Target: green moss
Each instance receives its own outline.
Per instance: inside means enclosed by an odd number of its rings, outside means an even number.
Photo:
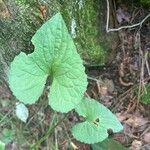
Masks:
[[[102,64],[106,63],[105,62],[107,52],[103,43],[99,40],[97,18],[97,10],[96,5],[98,5],[98,3],[94,1],[88,0],[79,0],[75,1],[69,0],[65,0],[63,1],[59,1],[61,6],[61,11],[63,15],[68,26],[68,28],[72,34],[72,38],[73,37],[77,47],[78,51],[81,55],[84,60],[91,63]]]
[[[150,6],[150,0],[140,0],[140,2],[144,5],[146,5]]]
[[[93,64],[91,63],[98,64],[105,64],[108,54],[108,49],[112,49],[110,48],[111,42],[111,38],[110,40],[105,38],[106,32],[102,33],[105,29],[105,21],[101,20],[105,17],[98,18],[99,13],[104,13],[103,17],[107,13],[100,7],[107,8],[100,4],[100,0],[93,0],[95,1],[87,0],[78,0],[74,1],[70,0],[15,0],[5,0],[6,6],[10,6],[9,10],[11,15],[9,18],[0,18],[0,24],[1,22],[0,31],[0,46],[1,44],[0,54],[9,67],[9,63],[14,57],[17,54],[21,51],[25,51],[26,53],[30,53],[33,48],[31,41],[31,38],[37,29],[43,24],[45,20],[49,18],[59,10],[61,11],[65,19],[65,21],[68,27],[69,31],[72,35],[76,44],[78,51],[83,59],[87,62]],[[47,11],[46,12],[46,18],[42,18],[42,14],[39,9],[42,5],[46,6]]]
[[[27,2],[30,0],[6,0],[5,3],[6,6],[9,6],[10,17],[4,18],[0,17],[0,46],[1,44],[0,53],[0,76],[4,76],[3,75],[8,66],[15,56],[16,55],[21,51],[23,51],[27,53],[31,53],[33,49],[33,46],[31,42],[31,39],[34,34],[39,27],[43,24],[45,20],[41,17],[41,13],[38,6],[40,3],[35,2],[33,6],[33,4],[34,0]],[[41,5],[47,5],[47,10],[48,14],[46,14],[50,17],[53,15],[55,7],[52,5],[56,2],[54,1],[46,0],[42,0],[42,1]],[[52,6],[53,8],[50,7]]]
[[[36,0],[15,0],[16,2],[16,3],[24,5],[29,4],[35,4],[36,2]]]

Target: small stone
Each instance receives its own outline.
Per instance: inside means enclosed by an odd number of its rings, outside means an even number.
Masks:
[[[150,132],[149,132],[145,134],[144,133],[143,141],[148,144],[149,142],[150,144]]]
[[[130,150],[140,150],[142,146],[142,141],[134,140],[132,143],[130,148],[132,149]]]

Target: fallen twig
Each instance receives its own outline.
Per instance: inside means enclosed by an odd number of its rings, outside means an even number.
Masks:
[[[150,17],[150,13],[140,22],[132,25],[122,26],[118,28],[114,28],[110,29],[109,26],[109,17],[110,11],[109,0],[105,0],[107,1],[107,17],[106,24],[106,28],[107,34],[109,32],[113,32],[118,31],[124,29],[133,28],[139,26],[141,27],[144,22]]]
[[[149,64],[147,60],[148,60],[148,50],[145,54],[145,64],[148,72],[149,78],[150,76],[150,69]]]

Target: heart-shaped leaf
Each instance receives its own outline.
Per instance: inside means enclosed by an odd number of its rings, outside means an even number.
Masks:
[[[52,80],[52,83],[48,97],[49,97],[49,103],[54,110],[62,112],[67,112],[74,108],[81,100],[86,89],[87,83],[87,79],[85,74],[85,70],[82,64],[82,60],[76,50],[76,48],[71,37],[68,32],[66,26],[60,13],[58,13],[45,23],[35,34],[32,39],[32,43],[34,44],[35,48],[34,53],[27,55],[21,52],[18,56],[17,55],[11,64],[9,75],[9,84],[11,89],[16,97],[21,101],[27,104],[27,103],[31,104],[35,102],[39,97],[42,93],[44,88],[47,77],[50,76]]]
[[[107,130],[112,128],[113,132],[118,132],[122,130],[123,128],[121,124],[118,120],[116,116],[107,108],[98,102],[92,99],[86,98],[81,101],[81,102],[75,109],[77,113],[85,118],[85,121],[81,123],[76,124],[72,129],[72,133],[75,138],[80,141],[86,143],[91,144],[95,143],[100,142],[106,139],[108,136]]]

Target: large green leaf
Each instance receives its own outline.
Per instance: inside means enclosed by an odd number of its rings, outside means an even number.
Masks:
[[[21,53],[17,56],[11,64],[9,75],[9,81],[10,87],[16,97],[21,101],[25,103],[29,103],[30,104],[35,102],[39,97],[42,93],[44,88],[47,77],[50,76],[52,80],[52,83],[48,97],[49,97],[49,103],[54,110],[62,112],[67,112],[75,107],[81,100],[86,89],[87,83],[86,74],[85,76],[84,68],[82,64],[82,60],[76,50],[76,48],[71,37],[68,32],[66,26],[60,13],[58,13],[45,23],[35,34],[32,39],[32,43],[34,44],[35,48],[34,52],[28,55]]]
[[[126,148],[118,142],[114,140],[111,138],[107,138],[107,139],[102,142],[101,142],[94,144],[91,145],[92,149],[93,150],[129,150]]]
[[[25,103],[31,104],[35,102],[39,97],[42,93],[44,88],[47,77],[47,75],[43,70],[39,68],[37,64],[31,59],[33,54],[28,55],[28,56],[24,53],[21,52],[18,56],[17,55],[11,64],[11,67],[9,73],[9,85],[15,96],[21,101]]]
[[[93,99],[86,98],[82,100],[82,101],[75,109],[77,113],[85,118],[85,121],[81,123],[76,124],[72,129],[72,133],[75,138],[80,141],[86,143],[90,144],[100,142],[106,139],[108,136],[107,130],[112,128],[113,132],[118,132],[122,130],[123,128],[121,124],[116,117],[111,111],[101,104]]]

